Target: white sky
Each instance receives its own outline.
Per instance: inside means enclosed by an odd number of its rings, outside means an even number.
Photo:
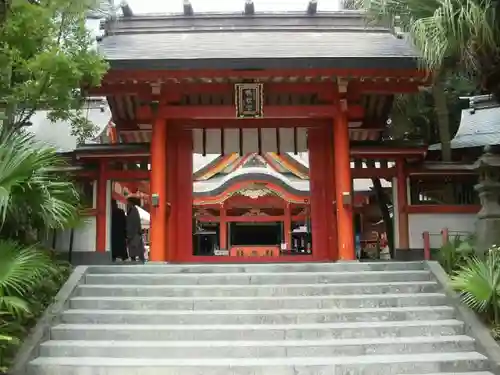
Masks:
[[[134,14],[161,13],[181,13],[183,10],[183,0],[127,0]],[[245,0],[190,0],[193,6],[194,12],[239,12],[244,10]],[[256,12],[273,12],[296,11],[306,11],[309,0],[254,0],[255,8]],[[318,11],[332,11],[339,10],[339,0],[318,0]],[[120,0],[114,0],[116,5],[120,5]]]

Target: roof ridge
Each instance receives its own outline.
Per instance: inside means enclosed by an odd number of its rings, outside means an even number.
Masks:
[[[366,11],[354,10],[339,10],[337,11],[318,11],[315,15],[310,15],[306,12],[298,11],[279,11],[257,12],[251,16],[247,15],[242,11],[234,12],[221,12],[217,11],[211,12],[201,12],[195,13],[191,16],[186,15],[182,12],[158,13],[154,13],[134,14],[132,17],[128,16],[118,15],[115,20],[137,21],[141,20],[162,19],[192,19],[215,18],[243,18],[247,19],[258,18],[270,18],[274,17],[287,18],[297,18],[297,17],[314,19],[315,18],[329,18],[333,17],[352,18],[358,18],[366,16]]]
[[[388,33],[392,33],[391,29],[384,27],[361,27],[351,26],[313,27],[309,26],[307,27],[277,26],[254,27],[244,26],[239,27],[197,27],[196,29],[190,28],[170,28],[166,27],[117,30],[113,31],[113,35],[129,35],[152,34],[161,34],[168,33],[172,34],[179,33],[190,33],[194,34],[199,33],[217,33],[240,32],[265,33],[265,32],[282,33],[312,33],[341,32]]]

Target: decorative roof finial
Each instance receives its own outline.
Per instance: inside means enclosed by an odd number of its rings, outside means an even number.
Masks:
[[[190,1],[191,0],[184,0],[183,5],[183,11],[185,16],[193,16],[194,14],[194,10],[192,5]]]
[[[317,12],[318,1],[316,0],[310,0],[308,4],[307,10],[307,14],[310,15],[315,15]]]
[[[130,6],[126,0],[122,0],[120,4],[120,7],[122,11],[124,17],[133,17],[133,12]]]
[[[254,15],[255,13],[255,8],[253,0],[246,0],[245,4],[244,13],[246,15]]]

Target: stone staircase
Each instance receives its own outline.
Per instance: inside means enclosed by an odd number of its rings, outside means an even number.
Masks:
[[[51,331],[50,340],[41,345],[39,356],[29,363],[28,371],[30,375],[260,375],[356,375],[361,374],[378,375],[460,373],[470,375],[491,375],[486,357],[475,351],[475,341],[464,334],[464,323],[456,319],[456,314],[423,264],[418,262],[398,263],[384,263],[205,265],[124,265],[90,267],[84,284],[79,286],[68,307]]]

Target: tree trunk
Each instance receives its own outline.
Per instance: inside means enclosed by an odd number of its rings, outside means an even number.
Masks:
[[[389,205],[391,204],[390,200],[383,188],[381,183],[380,178],[372,178],[372,183],[373,183],[378,205],[381,212],[382,217],[386,231],[387,239],[391,257],[392,260],[394,257],[394,228],[393,221],[390,215]]]
[[[2,26],[5,21],[8,11],[10,4],[10,0],[0,0],[0,27]]]
[[[382,186],[380,178],[372,177],[371,179],[373,184],[376,197],[385,227],[390,254],[392,260],[394,257],[394,228],[393,221],[390,216],[390,212],[389,207],[392,204],[388,196],[385,192]],[[372,160],[366,160],[367,167],[371,168],[375,168],[375,162]]]
[[[435,110],[441,145],[441,155],[443,161],[452,161],[451,138],[449,120],[449,113],[444,85],[443,81],[438,77],[434,82],[432,88],[432,92],[434,103],[434,110]]]

